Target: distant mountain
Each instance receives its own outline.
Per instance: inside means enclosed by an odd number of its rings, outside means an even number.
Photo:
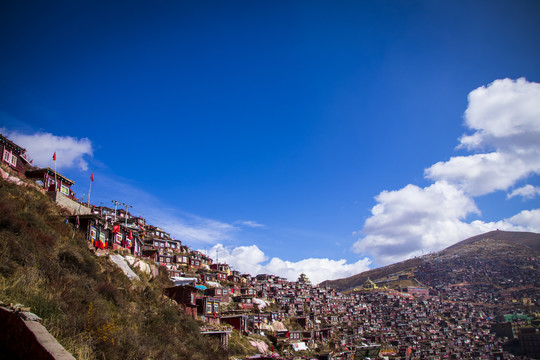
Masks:
[[[504,289],[524,285],[540,287],[540,273],[539,269],[540,259],[540,234],[527,232],[512,232],[496,230],[469,238],[453,245],[439,252],[407,260],[394,264],[360,273],[351,277],[323,282],[320,286],[327,286],[343,291],[360,287],[369,279],[381,287],[385,286],[389,288],[403,288],[409,286],[424,286],[432,288],[460,283],[475,282],[484,282],[499,289]]]
[[[453,245],[442,251],[443,252],[456,250],[485,239],[490,239],[511,244],[515,244],[519,246],[528,247],[536,251],[540,251],[540,234],[529,232],[514,232],[495,230],[466,239]]]

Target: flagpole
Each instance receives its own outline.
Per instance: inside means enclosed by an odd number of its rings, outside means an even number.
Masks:
[[[53,156],[54,164],[55,180],[55,191],[58,191],[57,183],[57,179],[56,164],[56,151]]]
[[[91,181],[90,184],[89,188],[87,205],[89,206],[89,205],[91,190],[92,182],[94,181]]]

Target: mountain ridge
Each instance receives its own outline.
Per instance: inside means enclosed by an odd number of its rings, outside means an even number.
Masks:
[[[417,278],[414,274],[415,269],[429,261],[439,260],[454,256],[462,257],[474,252],[475,257],[481,256],[487,259],[501,254],[501,250],[519,253],[523,256],[527,255],[540,256],[540,234],[531,232],[502,231],[497,229],[465,239],[438,252],[425,255],[406,260],[379,268],[369,270],[346,278],[325,281],[320,284],[322,286],[328,286],[340,291],[350,290],[363,285],[368,279],[376,282],[393,277],[401,278],[401,283],[396,283],[395,286],[404,285],[411,285],[420,284]],[[486,246],[488,242],[493,249],[497,247],[499,252],[493,253]],[[408,283],[404,280],[410,280]]]

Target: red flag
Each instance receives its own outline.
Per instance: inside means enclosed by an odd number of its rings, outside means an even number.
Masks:
[[[92,183],[94,180],[93,173],[91,173],[91,177],[90,178]]]
[[[56,152],[54,152],[53,157],[53,161],[56,161]]]
[[[114,225],[112,231],[112,232],[116,234],[117,233],[119,233],[120,229],[119,225]]]
[[[132,232],[130,229],[130,232],[128,237],[131,241],[133,238]]]

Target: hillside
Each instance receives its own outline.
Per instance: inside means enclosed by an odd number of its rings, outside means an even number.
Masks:
[[[403,261],[398,263],[364,272],[347,278],[324,282],[322,284],[342,291],[362,286],[368,278],[381,286],[386,286],[390,288],[402,288],[407,286],[424,285],[430,287],[453,285],[466,282],[477,282],[482,281],[499,289],[506,289],[515,286],[539,286],[538,280],[540,276],[536,259],[540,257],[540,234],[525,232],[510,232],[497,230],[469,238],[453,245],[439,252]]]
[[[423,262],[418,258],[413,258],[394,264],[366,271],[350,277],[341,279],[325,281],[320,284],[320,286],[328,286],[340,291],[351,289],[362,285],[369,279],[376,282],[384,281],[386,279],[398,278],[402,274],[406,276]]]
[[[89,250],[87,240],[70,224],[66,223],[64,216],[49,198],[34,189],[0,181],[0,302],[23,304],[43,319],[42,323],[70,353],[79,359],[141,359],[156,358],[179,359],[223,359],[228,358],[219,343],[200,334],[198,323],[180,311],[178,306],[163,295],[162,289],[171,284],[163,270],[154,278],[139,272],[140,281],[130,281],[119,268],[103,257],[98,257]]]

